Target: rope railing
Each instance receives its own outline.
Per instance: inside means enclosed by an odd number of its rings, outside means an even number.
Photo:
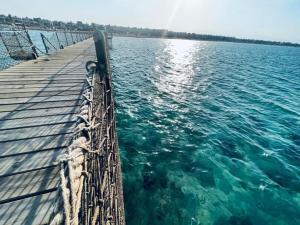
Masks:
[[[125,225],[124,216],[123,196],[121,170],[121,164],[119,156],[115,120],[114,103],[112,89],[112,84],[110,66],[108,56],[108,42],[106,33],[100,32],[96,32],[94,37],[98,61],[95,66],[96,74],[92,84],[93,88],[93,92],[92,123],[93,129],[91,129],[91,151],[86,159],[86,173],[85,182],[83,188],[83,194],[81,204],[81,224],[104,225],[108,224],[121,225]]]
[[[78,31],[52,31],[48,34],[41,33],[39,41],[36,36],[35,38],[31,37],[28,31],[24,29],[25,30],[14,30],[0,31],[0,70],[8,68],[19,63],[27,60],[36,59],[39,55],[43,55],[52,53],[58,50],[77,43],[86,39],[92,37],[92,32]],[[43,48],[36,45],[37,42],[42,42]]]

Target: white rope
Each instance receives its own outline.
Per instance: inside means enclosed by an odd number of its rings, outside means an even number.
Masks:
[[[61,166],[60,174],[61,182],[61,186],[62,192],[63,202],[65,217],[65,224],[68,225],[70,224],[70,206],[68,198],[69,198],[69,191],[67,187],[66,180],[64,173],[64,167],[62,163]]]
[[[83,95],[84,99],[82,102],[82,106],[78,115],[77,116],[77,124],[74,130],[74,137],[75,137],[65,153],[61,161],[61,169],[60,173],[61,183],[61,192],[63,204],[63,213],[58,209],[50,224],[55,225],[61,224],[64,219],[66,225],[79,225],[78,215],[81,205],[81,196],[83,188],[84,177],[88,175],[86,171],[83,171],[83,166],[85,159],[85,153],[98,153],[98,150],[92,151],[90,146],[91,138],[91,129],[100,125],[94,125],[95,120],[92,120],[93,90],[93,85],[94,73],[90,72],[87,75],[87,87]],[[67,166],[67,177],[65,174],[65,163]],[[59,200],[57,200],[56,205],[59,204]]]

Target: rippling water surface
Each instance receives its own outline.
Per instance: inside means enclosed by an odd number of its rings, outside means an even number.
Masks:
[[[115,37],[112,53],[113,75],[117,109],[117,125],[123,165],[126,217],[128,225],[183,225],[212,225],[230,224],[235,225],[293,225],[300,225],[300,48],[179,40],[141,39]]]

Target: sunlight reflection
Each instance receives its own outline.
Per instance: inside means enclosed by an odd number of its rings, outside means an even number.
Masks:
[[[177,100],[184,100],[184,93],[185,89],[192,84],[192,80],[195,72],[194,68],[195,64],[196,57],[196,53],[198,50],[196,41],[184,40],[164,40],[165,48],[161,55],[158,56],[156,64],[154,68],[159,75],[159,81],[155,84],[161,92],[166,92],[171,95]]]

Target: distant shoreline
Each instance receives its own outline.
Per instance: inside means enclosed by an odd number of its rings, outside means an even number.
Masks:
[[[163,29],[154,29],[133,27],[129,27],[110,25],[102,25],[94,23],[89,24],[78,21],[76,23],[72,22],[52,21],[47,19],[37,18],[27,18],[29,17],[22,18],[14,16],[8,15],[0,15],[0,29],[5,27],[14,26],[22,27],[24,24],[28,29],[50,31],[61,30],[91,31],[95,29],[106,29],[107,32],[112,34],[116,36],[120,36],[142,38],[158,38],[177,39],[190,40],[211,41],[241,43],[258,44],[278,46],[300,47],[300,43],[285,42],[275,41],[270,41],[251,39],[247,39],[225,36],[205,34],[201,34],[182,32],[176,32]]]
[[[204,41],[221,42],[238,43],[257,44],[262,45],[277,46],[296,47],[300,47],[300,44],[296,43],[286,42],[268,41],[251,39],[245,39],[223,36],[207,35],[195,34],[183,33],[179,33],[183,36],[178,36],[173,34],[179,34],[176,32],[171,32],[169,31],[165,33],[166,34],[160,36],[156,35],[151,35],[151,33],[145,34],[137,34],[133,32],[131,33],[127,32],[117,32],[113,30],[109,29],[114,26],[108,26],[111,27],[107,30],[115,36],[124,37],[141,38],[145,38],[168,39],[190,40],[199,41]],[[42,27],[34,26],[26,26],[27,29],[31,30],[52,32],[58,30],[65,30],[62,28],[54,29]],[[0,24],[0,29],[5,27],[10,25],[4,24]],[[135,28],[126,28],[129,29],[137,29]],[[92,31],[92,29],[89,30]],[[183,35],[186,34],[186,36]],[[140,28],[143,29],[145,28]],[[148,30],[150,29],[145,29]]]
[[[245,41],[245,39],[237,39],[234,41],[226,40],[222,40],[204,39],[197,39],[187,38],[169,37],[165,37],[147,36],[143,36],[129,35],[119,34],[113,33],[114,36],[121,37],[143,38],[165,39],[170,39],[187,40],[200,41],[219,42],[238,43],[254,44],[261,45],[277,46],[294,47],[300,47],[300,44],[295,43],[291,43],[268,41],[255,40]]]

